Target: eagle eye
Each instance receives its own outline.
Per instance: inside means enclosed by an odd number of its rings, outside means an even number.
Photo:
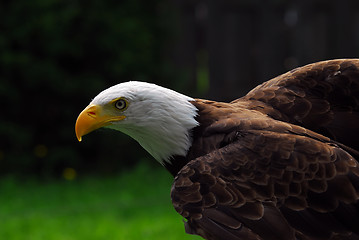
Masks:
[[[128,104],[126,100],[122,98],[120,100],[119,98],[116,102],[115,100],[115,104],[114,104],[117,109],[120,110],[125,110],[127,108]]]

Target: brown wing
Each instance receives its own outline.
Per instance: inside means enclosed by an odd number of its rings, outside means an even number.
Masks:
[[[245,96],[232,102],[238,104],[243,105],[249,109],[254,109],[267,114],[275,119],[296,124],[324,135],[357,150],[359,149],[359,142],[357,138],[359,134],[359,59],[344,59],[342,60],[332,60],[315,63],[302,67],[293,70],[277,77],[256,87]]]
[[[357,161],[350,155],[335,144],[312,138],[310,132],[303,134],[307,131],[293,125],[292,132],[289,124],[283,124],[289,128],[278,126],[284,130],[279,132],[260,130],[236,131],[235,137],[232,142],[210,153],[189,162],[176,176],[171,193],[173,204],[176,210],[187,219],[186,227],[187,233],[198,234],[207,239],[213,240],[252,239],[274,239],[278,240],[305,239],[359,239],[359,169]]]

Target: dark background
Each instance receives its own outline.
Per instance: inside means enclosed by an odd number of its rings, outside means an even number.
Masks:
[[[78,143],[75,136],[74,126],[77,116],[96,94],[110,86],[127,80],[140,80],[156,83],[194,97],[225,101],[232,100],[244,94],[258,84],[295,67],[320,60],[355,57],[359,56],[359,0],[328,1],[300,0],[295,1],[273,0],[266,1],[244,0],[210,0],[206,1],[184,0],[130,0],[122,1],[74,0],[26,0],[6,1],[0,0],[0,175],[29,176],[46,179],[62,177],[72,171],[78,174],[114,174],[149,156],[136,142],[128,137],[109,130],[99,130],[84,138],[83,142]]]

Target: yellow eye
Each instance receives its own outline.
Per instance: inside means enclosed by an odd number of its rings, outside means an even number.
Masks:
[[[114,104],[117,109],[122,110],[126,109],[127,107],[127,101],[125,99],[121,98],[122,99],[118,99],[117,102],[116,100]]]

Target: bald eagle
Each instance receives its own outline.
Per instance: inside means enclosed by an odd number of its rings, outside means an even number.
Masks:
[[[79,115],[75,129],[79,142],[82,136],[96,129],[103,127],[114,129],[131,136],[174,176],[171,196],[174,207],[185,219],[185,229],[187,233],[199,235],[208,240],[245,240],[344,239],[359,239],[359,103],[359,58],[326,61],[310,64],[290,71],[258,86],[242,97],[229,103],[219,102],[192,98],[168,89],[149,83],[133,81],[118,84],[99,93]]]

